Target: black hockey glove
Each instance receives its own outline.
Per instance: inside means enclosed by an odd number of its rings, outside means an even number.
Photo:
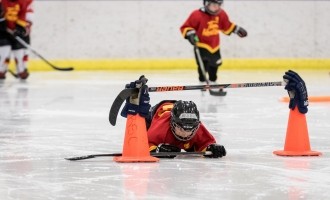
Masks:
[[[187,32],[185,38],[194,46],[197,44],[195,43],[199,41],[198,35],[197,37],[195,30],[191,30]]]
[[[1,3],[1,0],[0,3],[0,30],[1,32],[5,32],[7,27],[6,20],[5,15],[4,17],[3,7]]]
[[[6,32],[7,26],[6,19],[4,17],[0,17],[0,31],[2,32]]]
[[[212,158],[216,158],[224,156],[226,156],[226,151],[224,147],[224,146],[216,144],[211,144],[207,147],[206,151],[210,151],[213,153],[210,155],[203,155],[206,157]]]
[[[146,118],[148,116],[149,110],[151,106],[149,102],[150,102],[150,99],[148,91],[148,87],[146,84],[148,80],[142,75],[139,79],[126,85],[126,88],[138,88],[139,90],[138,89],[139,92],[134,94],[130,97],[126,99],[126,102],[124,107],[121,113],[121,116],[126,117],[127,117],[127,114],[131,114],[134,115],[138,114],[141,116]]]
[[[236,25],[234,31],[232,32],[236,33],[239,37],[246,37],[247,35],[247,31],[243,28]]]
[[[162,144],[164,143],[160,144],[157,147],[156,151],[155,151],[156,153],[163,152],[181,152],[181,149],[178,147],[168,144]],[[171,156],[170,155],[168,156],[156,156],[154,157],[163,158],[173,158],[177,157],[175,155]]]
[[[300,113],[304,114],[308,112],[308,110],[307,106],[309,105],[307,89],[304,81],[303,80],[296,72],[290,70],[284,73],[286,74],[283,77],[284,82],[286,82],[286,84],[285,88],[288,92],[290,98],[289,107],[292,110],[297,106]]]
[[[20,25],[16,24],[16,27],[13,34],[15,37],[17,36],[21,38],[25,37],[27,36],[27,32],[26,28]]]

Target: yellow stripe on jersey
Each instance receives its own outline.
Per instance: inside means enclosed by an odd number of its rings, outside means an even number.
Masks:
[[[26,27],[28,24],[29,23],[23,20],[18,19],[16,22],[17,24],[23,27]]]
[[[161,107],[163,108],[156,114],[160,117],[164,114],[164,113],[169,112],[172,110],[173,106],[173,104],[168,104]]]
[[[228,30],[222,30],[223,33],[227,35],[231,34],[233,32],[236,25],[235,25],[233,22]]]
[[[185,38],[186,37],[186,33],[191,30],[195,30],[193,28],[189,27],[185,28],[182,32],[182,36]]]
[[[214,53],[220,49],[220,46],[219,45],[214,48],[213,48],[207,44],[198,42],[199,43],[196,43],[197,46],[201,48],[207,49],[210,53]]]

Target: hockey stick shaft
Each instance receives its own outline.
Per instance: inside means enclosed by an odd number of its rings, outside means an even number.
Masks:
[[[196,45],[194,48],[197,58],[198,63],[205,81],[206,81],[207,86],[208,85],[210,85],[209,81],[207,77],[205,68],[204,63],[201,56],[199,48]],[[218,92],[214,91],[210,90],[210,89],[209,87],[209,92],[211,95],[218,96],[223,96]]]
[[[198,47],[196,45],[194,48],[197,58],[198,62],[204,78],[208,86],[209,84],[209,82],[206,76],[206,73],[203,61],[201,57],[201,55]]]
[[[18,75],[14,73],[11,69],[8,69],[8,71],[13,77],[18,78]]]
[[[278,82],[267,82],[245,83],[239,83],[227,84],[205,85],[201,85],[179,86],[167,86],[149,87],[148,90],[150,92],[163,92],[172,91],[193,90],[197,90],[213,88],[238,88],[259,87],[281,86],[283,86],[286,84],[280,81],[276,81]],[[130,88],[122,90],[116,98],[111,107],[109,114],[109,121],[111,125],[115,126],[120,107],[125,100],[133,94],[139,92],[137,88]]]
[[[7,32],[17,41],[24,47],[30,51],[45,62],[46,63],[54,69],[61,71],[71,71],[75,68],[71,67],[67,67],[63,68],[58,67],[51,63],[45,58],[35,50],[27,43],[21,38],[19,36],[15,36],[13,31],[9,29],[7,29]]]
[[[154,152],[150,152],[150,155],[153,156],[164,156],[162,157],[170,156],[187,155],[212,155],[212,152],[207,151],[205,152],[157,152],[159,153]],[[67,158],[65,158],[66,160],[75,161],[89,159],[99,157],[107,157],[122,156],[122,153],[114,153],[110,154],[94,154],[83,156]]]
[[[265,82],[245,83],[239,83],[225,84],[205,85],[200,85],[180,86],[167,86],[149,87],[148,90],[150,92],[158,92],[173,91],[192,90],[196,90],[214,88],[240,88],[257,87],[261,87],[280,86],[284,86],[284,83],[280,81],[276,81],[278,82]]]
[[[201,53],[198,47],[197,48],[196,44],[194,48],[198,63],[199,63],[199,67],[203,75],[204,79],[206,83],[206,85],[210,85],[210,82],[206,73],[206,72],[203,60],[201,54]],[[226,92],[223,92],[220,88],[218,91],[210,90],[210,88],[208,88],[209,90],[210,95],[217,96],[225,96],[226,94]]]
[[[61,68],[60,68],[56,66],[51,63],[35,50],[29,45],[21,38],[17,36],[15,36],[15,39],[20,43],[26,48],[28,49],[37,56],[45,62],[50,66],[55,69],[57,70],[64,71],[72,71],[73,69],[73,67]]]

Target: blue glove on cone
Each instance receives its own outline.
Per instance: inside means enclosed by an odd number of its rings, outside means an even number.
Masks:
[[[308,112],[308,110],[307,106],[309,105],[307,89],[304,81],[303,80],[296,72],[290,70],[284,73],[286,74],[283,77],[284,82],[288,83],[286,84],[285,88],[288,92],[290,98],[289,107],[292,110],[297,106],[300,113],[304,114]]]
[[[150,99],[148,91],[148,87],[146,84],[148,80],[142,75],[139,79],[126,85],[126,88],[137,88],[139,92],[134,94],[130,97],[126,99],[126,102],[124,108],[122,109],[121,116],[126,117],[127,117],[127,114],[131,114],[134,115],[138,114],[141,116],[146,118],[148,116],[151,105],[150,104]]]

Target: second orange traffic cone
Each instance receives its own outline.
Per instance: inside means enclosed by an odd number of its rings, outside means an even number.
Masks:
[[[137,114],[138,115],[128,115],[127,117],[125,135],[123,149],[122,156],[117,157],[113,157],[116,162],[155,162],[159,161],[159,159],[155,157],[150,156],[148,141],[147,134],[146,126],[145,122],[145,118],[144,118]]]
[[[307,125],[306,118],[305,114],[300,113],[296,107],[294,110],[290,110],[289,118],[288,123],[284,148],[284,150],[282,150],[274,151],[273,153],[280,156],[317,156],[321,155],[321,153],[316,151],[311,150],[309,138]]]

